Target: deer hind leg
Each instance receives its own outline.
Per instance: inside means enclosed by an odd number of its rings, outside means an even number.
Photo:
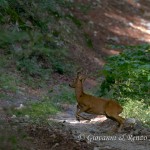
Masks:
[[[125,119],[118,115],[119,114],[112,114],[114,113],[109,114],[108,111],[106,116],[111,119],[114,120],[119,123],[119,127],[117,131],[120,132],[121,132],[122,128],[123,128],[124,122]]]
[[[81,117],[82,119],[87,120],[91,120],[88,118],[84,117],[79,114],[86,111],[90,108],[86,107],[81,107],[78,105],[77,105],[76,118],[79,122]]]
[[[119,132],[120,132],[124,124],[125,119],[118,115],[122,112],[122,107],[117,105],[114,105],[114,103],[110,103],[112,102],[108,103],[108,104],[105,110],[106,116],[111,119],[114,120],[119,123],[118,133]]]
[[[121,132],[122,128],[123,128],[124,122],[125,119],[118,115],[114,115],[113,118],[116,119],[116,120],[119,124],[118,132]]]

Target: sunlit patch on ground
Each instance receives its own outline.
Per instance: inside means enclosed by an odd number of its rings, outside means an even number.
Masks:
[[[98,116],[96,117],[91,119],[90,121],[86,120],[83,120],[77,121],[74,117],[70,118],[72,117],[66,118],[50,118],[47,120],[51,121],[54,121],[63,123],[76,124],[88,124],[101,123],[107,120],[108,119],[104,116]]]
[[[91,122],[102,122],[108,119],[104,116],[98,116],[95,118],[91,119]]]

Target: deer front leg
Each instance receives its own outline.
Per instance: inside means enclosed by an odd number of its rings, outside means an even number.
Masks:
[[[76,120],[80,121],[80,119],[78,115],[77,115],[79,111],[79,105],[77,105],[76,114]]]
[[[86,111],[90,108],[86,107],[82,107],[82,108],[78,105],[77,105],[76,118],[79,122],[80,120],[80,118],[87,120],[91,120],[88,118],[84,117],[79,114]]]

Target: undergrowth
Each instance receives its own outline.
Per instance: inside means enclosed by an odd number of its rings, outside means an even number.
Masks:
[[[49,119],[50,115],[53,115],[63,110],[64,109],[63,107],[64,103],[66,106],[70,104],[74,104],[76,102],[75,98],[75,94],[74,93],[68,86],[64,85],[58,85],[60,86],[56,86],[48,91],[48,94],[45,95],[41,100],[41,101],[35,103],[33,102],[29,102],[24,108],[20,109],[16,109],[12,110],[11,115],[15,115],[20,118],[27,116],[29,116],[29,120],[32,122],[36,123],[40,123],[40,124],[45,122],[46,124],[48,121],[48,117]]]
[[[125,50],[121,53],[121,54],[109,57],[107,63],[104,67],[102,73],[105,77],[105,79],[102,83],[100,87],[99,94],[99,96],[102,96],[114,99],[117,99],[124,107],[124,116],[129,117],[134,117],[138,119],[139,119],[145,123],[150,125],[150,93],[150,45],[146,45],[132,46],[113,46],[113,48],[121,48]]]
[[[73,73],[76,67],[72,60],[70,53],[69,55],[68,44],[74,42],[77,36],[73,34],[82,26],[82,22],[75,16],[70,12],[68,13],[69,10],[75,7],[80,6],[71,1],[65,1],[61,0],[57,1],[53,0],[38,1],[30,0],[29,1],[23,0],[12,0],[14,1],[6,0],[2,0],[0,3],[0,9],[2,10],[0,13],[0,25],[1,29],[0,34],[0,51],[2,51],[3,57],[7,57],[7,55],[11,55],[12,59],[15,61],[15,65],[12,67],[15,67],[25,79],[29,81],[30,85],[32,85],[32,77],[44,80],[51,78],[51,74],[54,72],[61,74],[65,74],[69,75]],[[84,5],[82,5],[81,9],[84,9]]]
[[[143,124],[150,126],[150,114],[149,109],[150,111],[150,105],[146,105],[144,102],[144,100],[138,101],[140,100],[135,101],[129,98],[126,98],[123,100],[127,102],[124,102],[124,108],[123,115],[124,117],[128,117],[135,118],[143,122]]]
[[[73,1],[69,1],[59,0],[58,1],[52,0],[37,1],[33,0],[25,1],[27,0],[0,0],[0,25],[1,29],[0,34],[0,51],[4,57],[11,56],[13,59],[7,61],[13,61],[13,70],[17,69],[20,73],[20,75],[25,81],[30,86],[37,87],[41,85],[40,81],[46,82],[50,77],[51,79],[51,74],[55,72],[61,74],[69,75],[73,75],[78,65],[80,66],[80,64],[76,62],[76,66],[73,62],[72,55],[69,50],[70,45],[80,42],[80,40],[84,41],[87,46],[91,48],[93,47],[91,38],[81,29],[84,23],[77,17],[72,13],[72,9],[79,9],[82,13],[86,13],[90,9],[90,5],[84,5],[84,3],[77,3]],[[81,38],[79,41],[79,32],[81,34]],[[40,84],[34,84],[35,82]]]

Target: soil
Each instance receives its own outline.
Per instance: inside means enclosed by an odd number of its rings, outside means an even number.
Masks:
[[[64,105],[64,111],[54,116],[49,116],[50,125],[44,126],[40,126],[29,123],[24,120],[19,120],[10,116],[5,111],[12,107],[15,107],[21,104],[26,104],[30,98],[31,99],[38,101],[46,91],[39,89],[34,90],[24,86],[20,91],[23,91],[20,93],[15,93],[3,92],[7,96],[4,100],[0,100],[0,134],[4,136],[4,138],[0,138],[0,149],[5,150],[21,149],[34,150],[85,150],[136,150],[150,150],[150,130],[142,127],[139,122],[138,124],[132,128],[125,128],[122,133],[111,132],[113,128],[117,126],[115,122],[105,118],[104,116],[89,116],[94,119],[90,122],[83,121],[79,122],[75,119],[75,115],[76,106],[72,105]],[[84,63],[85,67],[89,67],[89,72],[94,70],[94,71],[103,66],[105,62],[105,57],[111,55],[120,53],[123,50],[116,50],[108,46],[112,44],[117,45],[130,45],[141,44],[150,42],[150,0],[141,1],[143,0],[124,0],[120,1],[116,0],[75,0],[74,2],[82,3],[91,6],[90,11],[84,13],[79,9],[72,8],[71,12],[85,23],[83,27],[84,31],[89,34],[92,40],[93,46],[92,50],[86,46],[83,49],[82,54],[86,60],[77,57],[77,53],[81,53],[76,45],[72,45],[69,50],[74,51],[75,49],[74,56],[80,63]],[[58,83],[54,83],[58,85],[60,81],[68,84],[70,79],[58,74],[53,75],[58,79]],[[89,87],[97,85],[94,80],[88,80]],[[17,140],[13,137],[17,135]],[[18,142],[19,140],[19,145],[14,145]],[[50,84],[54,84],[52,81]],[[115,139],[108,139],[113,138]]]
[[[50,117],[49,120],[59,123],[65,131],[69,131],[71,132],[73,137],[78,141],[83,142],[83,141],[87,143],[87,145],[89,144],[93,144],[92,146],[94,145],[93,149],[100,150],[135,150],[133,149],[142,150],[148,150],[150,147],[150,129],[143,127],[138,121],[133,127],[129,126],[128,127],[128,123],[126,124],[125,125],[121,132],[122,133],[117,133],[116,131],[118,127],[116,122],[106,118],[105,116],[98,116],[86,114],[83,113],[82,115],[86,116],[91,119],[91,121],[81,120],[80,122],[76,120],[75,116],[76,106],[69,105],[64,113],[60,113],[53,117]]]
[[[82,120],[78,122],[75,117],[76,105],[70,105],[64,104],[64,111],[52,116],[52,115],[47,118],[49,124],[45,124],[40,121],[40,125],[30,122],[30,120],[23,118],[18,118],[7,115],[1,110],[1,114],[0,119],[1,123],[0,128],[0,133],[4,136],[1,138],[1,142],[0,149],[4,150],[7,149],[11,150],[12,149],[23,149],[28,150],[32,149],[45,150],[135,150],[133,149],[140,150],[149,150],[150,146],[150,129],[144,127],[137,120],[135,125],[131,127],[126,125],[124,127],[120,133],[116,132],[117,128],[118,128],[117,123],[109,119],[104,116],[98,116],[87,114],[81,114],[91,119],[91,121]]]
[[[84,22],[83,27],[84,32],[88,34],[91,38],[93,47],[89,49],[87,46],[79,47],[75,45],[72,45],[71,49],[76,53],[75,57],[78,57],[79,62],[83,63],[85,68],[87,66],[88,70],[95,71],[103,66],[105,62],[105,58],[108,56],[120,53],[123,49],[116,50],[109,45],[134,45],[148,43],[150,42],[150,9],[149,11],[150,4],[150,0],[141,1],[143,0],[121,0],[123,1],[113,0],[77,0],[74,2],[82,3],[86,5],[90,6],[90,11],[84,13],[79,9],[72,9],[72,13],[78,18]]]

